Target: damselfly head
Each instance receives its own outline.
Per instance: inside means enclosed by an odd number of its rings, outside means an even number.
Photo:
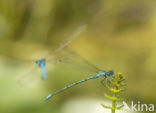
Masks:
[[[114,71],[112,70],[108,72],[106,72],[106,74],[107,76],[114,75]]]
[[[98,74],[105,76],[109,76],[114,74],[114,71],[110,70],[112,71],[107,72],[103,70],[102,70],[98,72],[100,73]]]

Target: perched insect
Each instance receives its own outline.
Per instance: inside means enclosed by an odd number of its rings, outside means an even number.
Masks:
[[[109,83],[107,82],[111,76],[112,78],[114,74],[114,71],[109,71],[107,72],[103,70],[101,70],[95,65],[90,62],[85,58],[81,55],[69,48],[68,49],[67,47],[65,52],[68,53],[64,55],[69,59],[67,61],[68,65],[75,64],[71,67],[76,66],[76,68],[78,68],[82,70],[84,69],[86,72],[86,70],[90,72],[94,72],[96,75],[89,77],[85,79],[81,80],[77,82],[75,82],[55,92],[48,95],[45,100],[48,100],[53,97],[53,96],[58,94],[68,89],[81,83],[85,82],[89,80],[94,79],[101,77],[104,77],[104,80],[102,81],[103,85],[105,80],[105,83]]]
[[[94,79],[101,77],[104,77],[104,79],[109,77],[110,76],[111,76],[115,73],[112,71],[107,72],[105,71],[99,71],[98,74],[87,78],[79,81],[71,84],[55,92],[48,95],[45,100],[47,101],[48,100],[54,96],[54,95],[58,95],[57,94],[62,92],[74,86],[76,86],[76,85],[89,80]]]
[[[80,26],[68,37],[63,42],[58,45],[58,47],[56,47],[56,49],[51,50],[47,55],[42,58],[32,62],[35,62],[41,69],[41,76],[42,80],[46,79],[47,76],[45,70],[46,61],[50,61],[52,59],[48,59],[49,56],[54,54],[60,51],[68,46],[73,40],[79,36],[81,32],[82,32],[86,29],[86,25],[82,25]],[[30,72],[25,75],[26,76],[36,69],[36,65]]]

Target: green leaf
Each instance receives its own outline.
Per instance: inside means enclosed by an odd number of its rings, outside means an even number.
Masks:
[[[112,107],[104,105],[105,104],[101,104],[104,108],[109,109],[114,109]]]
[[[106,94],[104,94],[105,97],[109,99],[115,101],[113,100],[117,100],[117,98],[115,97],[110,96]]]

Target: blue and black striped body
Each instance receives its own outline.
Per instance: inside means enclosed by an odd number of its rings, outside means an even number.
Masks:
[[[56,95],[61,92],[66,90],[76,85],[89,80],[91,79],[95,79],[101,77],[102,76],[106,78],[114,74],[114,72],[112,71],[107,72],[103,71],[99,71],[99,73],[97,75],[89,77],[80,81],[73,83],[55,92],[48,95],[45,100],[48,100],[55,95]]]
[[[46,77],[45,66],[45,59],[38,59],[40,60],[36,60],[36,64],[38,64],[41,69],[41,77],[43,81]]]

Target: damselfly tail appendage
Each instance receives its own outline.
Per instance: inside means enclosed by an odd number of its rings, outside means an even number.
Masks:
[[[43,64],[41,64],[41,76],[42,80],[46,79],[46,78],[45,65]]]
[[[45,59],[38,59],[40,60],[36,60],[36,64],[38,64],[38,65],[41,69],[41,77],[43,81],[46,77],[45,66]]]

